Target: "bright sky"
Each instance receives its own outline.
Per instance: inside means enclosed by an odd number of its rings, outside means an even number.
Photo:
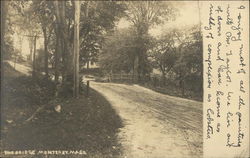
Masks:
[[[182,27],[194,25],[199,24],[199,12],[198,5],[199,1],[173,1],[170,3],[174,3],[174,4],[179,10],[179,14],[180,14],[176,19],[175,21],[171,21],[162,25],[154,26],[154,28],[151,28],[149,32],[152,35],[156,37],[162,34],[162,32],[174,27],[177,28],[182,28]],[[29,54],[29,45],[27,37],[24,37],[22,40],[22,54],[25,56]],[[117,26],[118,30],[120,28],[126,28],[130,26],[132,24],[125,19],[123,18],[118,22]],[[37,42],[37,49],[42,48],[43,48],[43,40],[41,37]],[[18,40],[19,40],[17,35],[15,35],[15,41],[14,39],[16,49],[20,49],[21,48],[19,43]]]

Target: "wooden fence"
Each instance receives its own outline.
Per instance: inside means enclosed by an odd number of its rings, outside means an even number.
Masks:
[[[109,74],[108,77],[108,81],[113,82],[120,82],[137,83],[149,83],[155,86],[160,86],[165,85],[165,81],[162,77],[158,76],[153,76],[147,75],[138,77],[140,76],[136,75],[130,74],[125,74],[121,73],[119,74]]]

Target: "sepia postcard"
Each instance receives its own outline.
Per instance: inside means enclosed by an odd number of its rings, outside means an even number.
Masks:
[[[1,94],[0,157],[5,158],[246,158],[250,158],[249,132],[249,1],[232,0],[215,1],[195,0],[191,1],[177,0],[168,1],[92,0],[1,0]]]

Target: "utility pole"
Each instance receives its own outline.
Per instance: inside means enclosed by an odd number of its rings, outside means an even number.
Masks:
[[[74,25],[74,58],[73,62],[74,68],[74,77],[73,96],[77,98],[79,97],[79,29],[80,13],[80,1],[74,1],[75,8]]]

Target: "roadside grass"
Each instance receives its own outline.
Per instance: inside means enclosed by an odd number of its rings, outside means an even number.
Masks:
[[[13,67],[6,66],[4,72],[10,72],[5,74],[2,88],[2,92],[1,109],[2,107],[1,116],[1,150],[44,150],[42,151],[50,150],[74,150],[72,151],[81,150],[86,152],[85,157],[108,157],[106,158],[118,157],[121,153],[121,146],[118,142],[116,133],[122,126],[122,121],[110,104],[102,95],[92,89],[90,89],[89,97],[81,96],[77,99],[73,98],[54,98],[54,84],[50,81],[45,81],[42,79],[33,80],[31,77],[23,76],[12,68]],[[41,106],[45,107],[31,120],[27,122],[26,120]],[[84,157],[82,155],[50,155],[48,157]],[[61,112],[55,112],[55,106],[61,105]],[[46,157],[43,155],[36,155],[34,156],[28,155],[22,157]]]
[[[190,99],[198,101],[202,101],[203,99],[203,92],[200,92],[200,93],[189,90],[185,90],[185,94],[183,96],[182,94],[182,90],[176,86],[168,84],[169,85],[161,86],[155,86],[151,84],[145,83],[140,83],[139,85],[144,87],[160,93],[165,94],[172,96],[180,97],[183,98]]]

